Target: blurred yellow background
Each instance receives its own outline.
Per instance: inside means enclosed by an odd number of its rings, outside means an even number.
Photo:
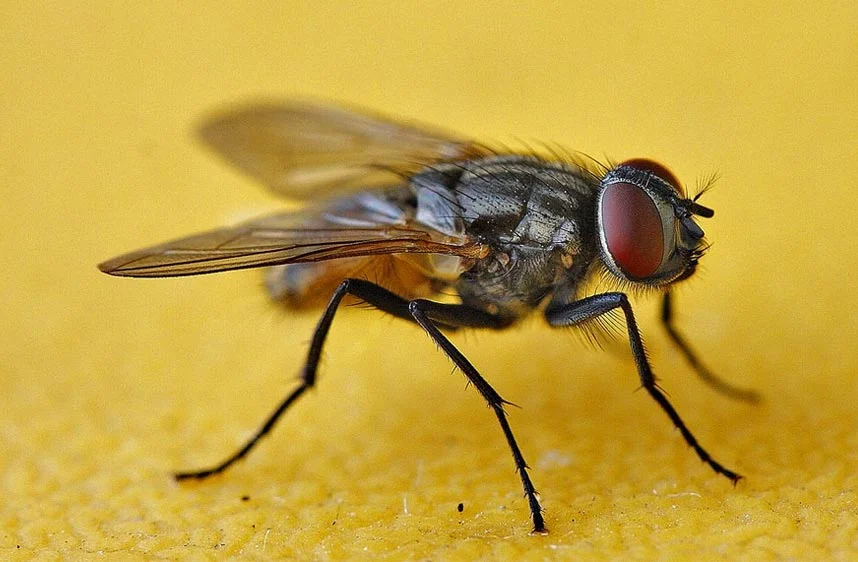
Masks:
[[[663,3],[650,9],[614,2],[561,8],[559,3],[477,2],[253,3],[6,3],[0,10],[0,214],[2,254],[0,346],[0,557],[135,559],[447,559],[702,560],[849,559],[858,556],[858,452],[856,398],[856,195],[858,168],[858,8],[854,2]],[[94,265],[115,254],[284,205],[204,150],[189,134],[200,116],[234,102],[295,96],[343,101],[497,142],[550,141],[600,157],[650,156],[664,161],[691,186],[716,171],[722,177],[703,201],[717,213],[703,224],[713,245],[697,276],[678,291],[679,325],[718,374],[764,393],[765,403],[753,407],[716,395],[693,375],[659,330],[654,303],[642,301],[637,309],[656,370],[682,417],[716,458],[747,476],[735,489],[699,461],[639,384],[625,345],[599,352],[536,319],[508,332],[455,335],[455,341],[513,407],[510,418],[543,499],[550,535],[530,536],[528,514],[506,445],[490,410],[418,329],[370,311],[345,310],[334,325],[319,383],[248,459],[212,481],[178,486],[169,472],[213,464],[244,441],[294,383],[317,313],[286,314],[269,304],[256,271],[174,280],[123,280],[101,275]]]

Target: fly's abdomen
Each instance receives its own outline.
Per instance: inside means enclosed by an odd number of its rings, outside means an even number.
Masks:
[[[266,278],[266,284],[271,298],[290,308],[296,309],[321,307],[326,304],[339,284],[346,278],[354,278],[363,279],[377,284],[407,299],[431,297],[436,294],[442,283],[428,276],[420,268],[399,256],[384,256],[346,258],[316,263],[294,264],[270,268]]]

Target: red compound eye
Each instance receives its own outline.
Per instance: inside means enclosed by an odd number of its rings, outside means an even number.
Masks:
[[[609,185],[605,188],[601,200],[601,209],[602,225],[608,251],[618,267],[631,279],[643,279],[655,274],[662,262],[664,251],[664,234],[661,216],[654,202],[644,190],[632,184],[619,182]]]
[[[635,158],[623,162],[619,165],[628,166],[641,170],[646,171],[660,178],[672,186],[682,198],[685,198],[684,188],[673,173],[663,165],[653,160],[645,158]]]

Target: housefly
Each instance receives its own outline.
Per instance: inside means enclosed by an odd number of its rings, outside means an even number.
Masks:
[[[323,104],[252,105],[213,118],[201,126],[201,139],[227,160],[283,196],[305,200],[302,210],[276,213],[230,227],[216,229],[122,255],[98,265],[103,272],[116,276],[149,277],[183,276],[268,266],[267,286],[273,298],[291,307],[319,305],[324,310],[313,334],[299,384],[241,449],[212,468],[175,474],[178,479],[203,478],[219,473],[246,455],[280,418],[315,382],[322,349],[339,305],[348,297],[420,326],[477,389],[495,414],[512,453],[528,504],[535,532],[546,532],[542,510],[524,458],[508,422],[504,400],[444,333],[462,328],[504,329],[538,308],[551,327],[589,326],[621,313],[641,384],[665,412],[697,455],[717,473],[737,482],[740,475],[720,464],[701,446],[656,383],[626,290],[652,289],[663,294],[662,321],[671,339],[702,378],[724,393],[751,401],[757,396],[714,377],[672,325],[671,286],[692,276],[707,245],[696,219],[713,217],[713,211],[687,195],[679,181],[665,166],[648,159],[633,159],[611,166],[552,150],[550,155],[502,151],[450,134]],[[589,292],[593,279],[600,288],[613,279],[618,290]],[[439,302],[428,299],[439,294],[454,294],[457,302]]]

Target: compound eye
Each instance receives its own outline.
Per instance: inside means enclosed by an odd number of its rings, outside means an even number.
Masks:
[[[650,159],[644,158],[635,158],[623,162],[619,165],[628,166],[648,172],[658,177],[667,183],[684,199],[685,195],[684,189],[674,174],[666,167],[660,163]]]
[[[606,186],[601,199],[601,224],[607,249],[619,269],[630,279],[642,279],[652,276],[658,269],[663,261],[664,251],[664,235],[662,219],[655,202],[644,190],[630,183],[619,182]]]

